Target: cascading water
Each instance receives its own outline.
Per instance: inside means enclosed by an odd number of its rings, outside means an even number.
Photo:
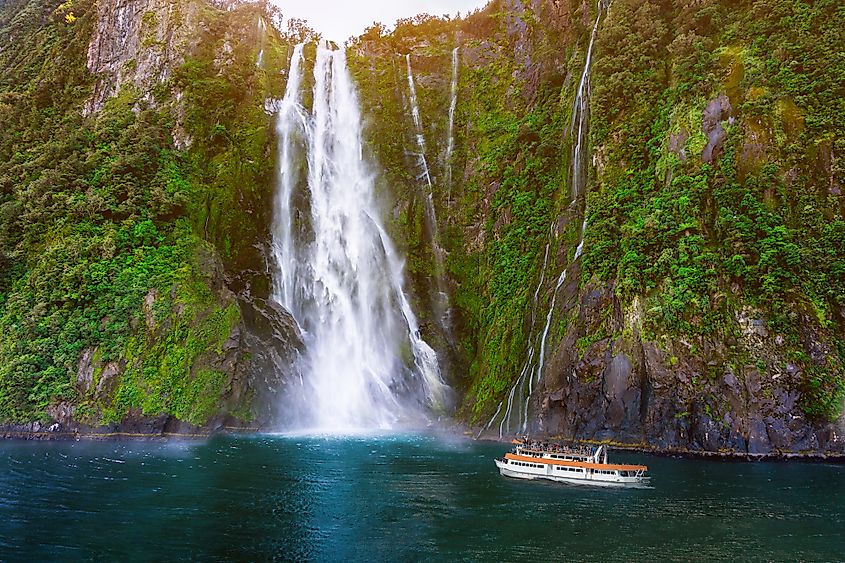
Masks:
[[[259,17],[257,25],[257,29],[259,36],[260,47],[259,52],[256,59],[256,68],[263,68],[264,53],[264,49],[266,41],[266,33],[267,29],[263,18]]]
[[[450,308],[448,293],[446,289],[445,274],[445,253],[440,243],[439,229],[434,202],[433,184],[426,157],[426,144],[424,131],[411,64],[410,54],[406,54],[406,61],[407,78],[409,90],[409,102],[414,126],[417,151],[416,155],[419,172],[417,179],[425,181],[427,188],[426,197],[423,199],[427,226],[431,239],[432,250],[435,260],[435,280],[437,288],[437,294],[433,301],[436,313],[440,323],[447,335],[451,335]]]
[[[511,433],[511,428],[518,429],[524,433],[528,431],[529,413],[529,404],[535,386],[541,382],[545,366],[546,344],[556,304],[557,294],[565,282],[569,265],[561,273],[554,288],[544,328],[539,339],[539,351],[536,369],[533,368],[535,353],[535,342],[530,340],[525,363],[514,385],[509,392],[507,400],[501,402],[492,418],[479,434],[489,429],[498,418],[504,404],[506,408],[499,425],[499,438]],[[572,162],[571,185],[574,205],[586,189],[588,179],[587,154],[589,131],[589,114],[590,72],[593,48],[603,8],[609,7],[609,0],[598,0],[597,7],[598,12],[590,38],[583,72],[576,92],[571,123],[571,131],[575,133],[572,154]],[[539,292],[543,284],[550,246],[547,242],[545,256],[540,281],[534,296],[529,334],[533,334]],[[587,212],[585,208],[579,243],[571,263],[576,262],[582,255],[587,224]],[[516,396],[521,397],[516,410],[512,409]],[[516,423],[512,420],[515,415]]]
[[[601,16],[603,6],[606,0],[597,0],[597,17],[591,34],[584,67],[574,102],[571,124],[576,133],[573,149],[572,172],[572,194],[573,200],[581,195],[587,183],[587,152],[584,148],[588,145],[590,108],[589,104],[591,58]]]
[[[450,96],[450,102],[448,124],[448,139],[445,158],[448,194],[447,201],[451,203],[452,173],[452,158],[455,146],[455,136],[454,132],[455,116],[457,106],[458,84],[459,47],[454,47],[452,54],[452,66]]]
[[[403,264],[387,235],[373,194],[374,177],[363,157],[361,113],[344,52],[319,44],[314,69],[313,107],[310,113],[301,104],[304,67],[303,45],[294,49],[287,87],[278,111],[279,173],[275,206],[273,247],[277,270],[274,277],[274,298],[294,316],[302,330],[305,349],[297,367],[302,376],[299,385],[292,385],[282,409],[290,427],[334,431],[338,430],[388,428],[403,422],[419,422],[433,409],[445,408],[449,390],[440,377],[436,354],[420,336],[418,322],[403,291]],[[307,175],[298,173],[302,162],[307,162]]]
[[[553,291],[551,304],[546,318],[546,322],[541,339],[539,362],[536,372],[536,384],[540,383],[544,371],[545,363],[545,351],[546,343],[556,302],[557,295],[564,283],[566,279],[568,268],[565,268],[560,275]],[[584,235],[587,225],[586,213],[581,229],[580,240],[573,258],[572,263],[576,262],[582,256],[584,241]]]
[[[420,172],[417,179],[424,179],[429,189],[429,195],[431,195],[433,187],[429,169],[426,158],[426,145],[420,110],[418,103],[415,83],[411,67],[410,54],[406,54],[407,77],[408,83],[412,117],[415,129],[415,135],[418,151],[417,155]],[[432,214],[434,213],[432,207]]]
[[[525,394],[525,406],[526,412],[524,418],[527,422],[527,404],[531,394],[531,390],[524,394],[525,375],[531,371],[534,354],[534,342],[530,340],[525,363],[516,382],[508,395],[506,409],[499,425],[499,438],[510,431],[514,397],[518,390],[521,398]],[[531,320],[529,334],[533,334],[536,317],[536,312],[540,291],[543,284],[551,246],[552,227],[550,231],[550,239],[545,248],[543,265],[540,271],[540,280],[534,293],[532,301]],[[502,400],[499,404],[495,413],[488,423],[482,428],[477,437],[490,428],[497,419],[506,401]],[[524,420],[521,412],[518,420]]]

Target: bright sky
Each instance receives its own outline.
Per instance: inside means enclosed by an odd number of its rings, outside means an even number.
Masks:
[[[364,30],[375,22],[381,22],[391,29],[397,19],[410,17],[422,13],[440,16],[446,14],[454,15],[460,12],[464,14],[474,9],[486,5],[488,0],[273,0],[279,6],[285,19],[296,18],[307,20],[310,26],[322,34],[325,39],[342,43],[352,36],[360,35]]]

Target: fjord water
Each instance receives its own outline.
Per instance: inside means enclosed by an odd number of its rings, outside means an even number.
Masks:
[[[837,560],[845,554],[845,466],[807,463],[733,463],[614,454],[616,460],[649,464],[653,477],[652,490],[608,490],[505,479],[498,475],[492,460],[508,446],[438,436],[222,437],[203,443],[175,444],[132,442],[84,443],[0,443],[0,560],[82,559],[131,560],[221,559],[250,560],[380,561],[433,560],[465,561],[559,559],[602,560]]]

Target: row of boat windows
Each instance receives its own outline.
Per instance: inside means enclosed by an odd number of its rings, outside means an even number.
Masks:
[[[628,476],[628,472],[624,471],[618,472],[614,470],[593,470],[593,474],[616,475],[620,475],[624,477]],[[519,466],[539,468],[544,468],[546,465],[514,461],[510,461],[510,463]],[[561,466],[553,468],[558,471],[562,471],[583,473],[583,469]],[[631,472],[632,475],[635,472]]]

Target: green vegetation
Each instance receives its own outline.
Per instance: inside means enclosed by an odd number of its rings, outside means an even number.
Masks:
[[[256,6],[227,14],[204,8],[205,24],[196,48],[170,81],[157,85],[152,103],[147,94],[128,84],[94,116],[84,117],[81,110],[96,80],[86,69],[86,53],[96,17],[91,1],[66,2],[44,25],[40,14],[49,12],[43,0],[7,3],[0,11],[0,37],[15,36],[15,47],[0,52],[0,159],[5,163],[0,172],[0,421],[26,422],[44,417],[48,407],[64,400],[78,407],[77,418],[90,423],[117,422],[133,408],[151,416],[166,413],[199,426],[219,411],[230,375],[219,367],[223,344],[240,320],[240,311],[230,294],[220,290],[220,266],[247,268],[254,259],[254,241],[264,239],[267,221],[250,217],[266,210],[272,183],[272,143],[262,102],[284,86],[255,68],[254,37],[248,34],[232,48],[222,72],[214,62],[224,36],[234,29],[254,30],[257,17],[271,17]],[[288,52],[283,38],[274,34],[267,39],[267,72],[277,72]],[[80,358],[86,350],[93,351],[94,382],[87,386],[77,382]],[[120,366],[112,394],[96,391],[104,366]],[[192,140],[191,150],[174,149],[173,132],[181,126]],[[184,117],[171,108],[176,91],[184,96]],[[144,29],[156,27],[162,14],[143,14]]]
[[[845,202],[845,94],[845,10],[838,1],[615,0],[600,24],[592,68],[589,189],[586,198],[571,202],[571,111],[597,6],[571,0],[538,14],[500,1],[458,20],[424,16],[399,21],[394,32],[376,24],[350,46],[349,60],[368,120],[369,148],[382,166],[378,185],[394,216],[393,235],[403,246],[425,332],[438,323],[426,298],[437,272],[424,214],[427,189],[415,177],[404,56],[411,52],[434,182],[434,200],[456,314],[458,385],[466,395],[461,415],[475,422],[490,416],[520,372],[529,339],[536,338],[558,274],[572,263],[583,212],[588,214],[583,257],[557,302],[548,349],[570,342],[579,361],[605,340],[649,341],[665,352],[669,370],[688,363],[674,343],[689,342],[689,355],[722,350],[690,386],[700,391],[728,368],[738,375],[748,365],[767,376],[790,364],[803,411],[814,420],[836,419],[845,401]],[[268,6],[248,5],[225,13],[197,0],[180,4],[179,25],[193,26],[191,47],[165,80],[144,93],[130,82],[94,116],[82,116],[96,80],[84,67],[95,18],[91,0],[51,4],[43,0],[11,0],[0,7],[0,45],[15,45],[0,51],[0,330],[0,421],[34,421],[62,400],[77,406],[80,417],[92,422],[117,421],[130,412],[167,413],[198,425],[219,413],[230,384],[223,346],[241,316],[231,291],[268,289],[257,246],[267,240],[276,144],[264,100],[281,97],[291,44],[315,34],[296,21],[286,34],[259,31],[258,18],[272,19]],[[461,44],[461,64],[451,185],[446,179],[451,50]],[[146,42],[168,16],[149,12],[140,15]],[[79,362],[86,353],[93,357],[94,386],[80,385]],[[120,366],[108,397],[95,391],[107,366]],[[607,296],[588,320],[579,313],[592,291]],[[704,411],[719,420],[720,401],[704,398]],[[724,132],[711,160],[704,152],[720,126]],[[243,418],[249,418],[246,405],[226,405]],[[541,272],[545,244],[550,244],[549,266]],[[762,394],[772,395],[772,377],[764,378]],[[255,68],[258,45],[264,50],[263,67]],[[125,63],[131,73],[142,67],[140,60]],[[765,334],[747,325],[752,316]]]
[[[591,178],[587,200],[588,224],[579,283],[611,288],[621,310],[642,307],[636,326],[622,326],[621,337],[661,341],[712,339],[730,343],[717,365],[771,364],[774,356],[796,362],[802,372],[798,388],[804,413],[819,419],[837,419],[845,401],[845,357],[842,353],[845,258],[841,155],[845,149],[845,67],[841,56],[845,11],[836,1],[761,0],[751,3],[615,0],[600,25],[592,71]],[[418,186],[401,174],[410,169],[402,154],[410,142],[387,132],[410,128],[403,96],[404,54],[412,51],[428,142],[441,150],[446,138],[449,54],[460,34],[462,57],[454,186],[435,185],[435,195],[449,253],[448,269],[457,286],[454,299],[463,320],[459,336],[468,359],[466,417],[476,422],[490,415],[518,376],[529,340],[533,297],[550,224],[558,225],[538,309],[545,310],[554,278],[570,261],[577,240],[569,193],[571,107],[596,7],[584,15],[581,2],[572,1],[537,15],[527,8],[518,21],[498,2],[459,21],[425,17],[401,21],[392,34],[375,25],[355,45],[370,66],[362,81],[362,97],[374,119],[372,141],[400,202],[411,201],[397,225],[409,233],[410,270],[419,278],[434,270],[419,217]],[[588,331],[568,310],[557,312],[553,342],[574,331],[579,355],[611,332],[606,320]],[[724,93],[732,110],[715,118],[727,132],[711,163],[701,160],[708,139],[703,128],[706,107]],[[754,311],[782,345],[755,351],[735,341],[745,339],[737,318],[746,309]],[[439,162],[437,149],[430,149],[429,162]]]
[[[747,304],[764,313],[770,328],[785,336],[790,346],[807,346],[807,323],[831,340],[841,340],[845,256],[842,243],[843,206],[834,185],[842,185],[842,172],[828,155],[844,128],[842,88],[845,81],[845,64],[835,54],[842,42],[845,11],[835,2],[806,3],[788,0],[758,1],[744,11],[717,1],[667,11],[656,3],[614,2],[612,15],[602,29],[602,48],[597,52],[592,143],[605,151],[608,163],[590,197],[591,214],[584,263],[586,273],[602,280],[616,280],[617,295],[626,303],[636,295],[648,296],[646,327],[651,334],[692,335],[730,334],[735,311]],[[845,395],[845,366],[842,355],[835,352],[824,359],[804,363],[803,403],[806,414],[833,419],[839,415]],[[723,156],[712,164],[702,163],[702,116],[696,110],[721,93],[728,93],[732,109]],[[670,151],[671,139],[683,131],[685,159]],[[610,69],[627,69],[624,79]]]

